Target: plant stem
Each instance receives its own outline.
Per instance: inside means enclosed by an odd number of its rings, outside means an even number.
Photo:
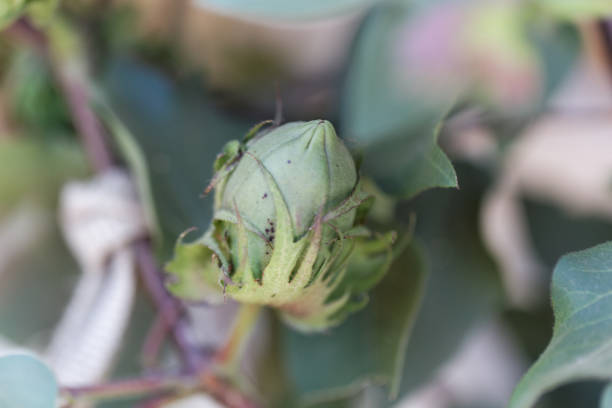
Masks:
[[[606,20],[602,20],[598,23],[602,39],[604,50],[607,66],[612,78],[612,20],[608,19]]]
[[[229,336],[227,341],[223,347],[217,351],[213,360],[223,369],[234,370],[238,368],[243,353],[254,326],[258,319],[261,310],[261,306],[252,304],[242,304],[236,316]]]
[[[196,385],[191,377],[146,377],[144,378],[139,378],[80,387],[66,387],[62,389],[63,393],[68,395],[72,399],[93,399],[98,400],[111,399],[123,397],[134,397],[166,391],[184,390],[195,389]]]
[[[145,241],[141,241],[135,242],[134,247],[141,274],[142,279],[156,306],[163,320],[163,324],[166,330],[170,328],[174,340],[177,345],[186,368],[189,372],[193,372],[197,371],[203,362],[199,352],[194,347],[188,339],[186,335],[186,328],[179,319],[182,312],[181,307],[178,301],[170,296],[164,286],[162,275],[158,269],[150,249],[150,245]]]
[[[64,96],[75,126],[80,137],[90,162],[96,171],[102,171],[109,168],[112,164],[111,155],[105,143],[102,125],[89,106],[89,87],[85,79],[85,73],[73,67],[70,61],[63,61],[61,57],[54,53],[48,37],[41,31],[29,23],[26,19],[22,18],[12,25],[7,31],[18,38],[27,41],[46,56],[50,63],[60,89]]]
[[[169,328],[164,318],[159,313],[156,317],[152,325],[147,333],[141,354],[141,362],[144,367],[153,367],[157,362],[160,351],[167,336]]]
[[[89,386],[77,387],[64,387],[61,391],[71,403],[80,400],[106,400],[120,398],[130,398],[155,394],[166,394],[167,398],[162,396],[161,401],[172,399],[183,394],[193,393],[199,390],[205,391],[228,408],[257,408],[257,405],[242,394],[228,385],[224,380],[218,378],[215,374],[208,370],[200,373],[189,375],[147,377],[130,379]]]
[[[79,81],[78,77],[68,70],[62,69],[62,65],[55,63],[56,75],[62,92],[65,96],[69,109],[74,120],[74,124],[83,141],[83,145],[91,163],[95,170],[99,172],[109,169],[112,165],[111,155],[105,145],[104,141],[102,125],[89,106],[90,100],[87,87]]]

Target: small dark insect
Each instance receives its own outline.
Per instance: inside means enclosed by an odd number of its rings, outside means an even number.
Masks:
[[[262,199],[266,199],[268,195],[267,193],[264,193],[263,197],[262,198]]]
[[[291,164],[291,160],[288,160],[287,163],[290,164]]]

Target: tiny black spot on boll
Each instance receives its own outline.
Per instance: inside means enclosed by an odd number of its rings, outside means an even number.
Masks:
[[[262,198],[265,199],[267,198],[268,194],[266,193],[265,192]]]

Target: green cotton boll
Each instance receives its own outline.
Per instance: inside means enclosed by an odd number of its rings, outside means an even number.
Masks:
[[[361,223],[373,197],[362,191],[355,161],[328,121],[317,121],[289,123],[269,131],[261,132],[243,143],[229,142],[216,160],[214,167],[217,172],[211,184],[215,190],[214,220],[210,228],[195,244],[177,243],[174,260],[166,267],[173,276],[168,288],[178,296],[194,300],[201,292],[203,300],[218,301],[220,292],[238,301],[271,306],[278,309],[286,322],[303,331],[322,330],[339,323],[350,312],[363,307],[367,298],[364,292],[377,283],[386,270],[378,263],[356,275],[346,271],[355,248],[366,248],[361,242],[381,242],[376,256],[391,256],[389,237],[374,237]],[[377,278],[366,279],[367,284],[350,283],[351,276],[368,277],[368,273]],[[205,295],[214,279],[220,282],[215,296]],[[192,289],[207,286],[206,290]]]
[[[269,222],[275,215],[273,202],[267,180],[261,173],[260,166],[265,167],[271,174],[283,195],[290,212],[296,239],[308,231],[318,213],[328,211],[348,197],[357,184],[357,172],[352,156],[337,136],[331,124],[326,121],[314,121],[305,123],[292,123],[282,126],[263,137],[254,141],[249,147],[248,153],[228,178],[221,194],[221,204],[218,210],[234,212],[234,202],[247,223],[250,223],[262,233],[269,227]]]
[[[238,211],[249,230],[249,245],[250,259],[257,279],[261,278],[261,273],[270,253],[268,246],[276,239],[277,225],[273,196],[266,178],[259,167],[264,168],[268,171],[281,192],[291,217],[293,239],[297,240],[309,231],[317,214],[327,212],[348,197],[357,184],[357,173],[352,156],[336,135],[332,125],[324,120],[305,123],[291,123],[281,127],[256,140],[249,146],[248,151],[223,185],[219,193],[220,203],[216,210],[218,216],[231,218]],[[237,228],[230,226],[230,238],[237,239]],[[350,228],[352,220],[348,219],[346,225],[339,227]],[[234,259],[239,255],[234,253]]]

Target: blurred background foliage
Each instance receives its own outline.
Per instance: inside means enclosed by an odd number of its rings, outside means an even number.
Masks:
[[[294,2],[229,0],[65,0],[61,2],[11,0],[0,5],[0,71],[0,334],[8,342],[39,348],[45,344],[79,274],[64,244],[55,217],[58,193],[66,181],[91,175],[66,103],[56,81],[57,64],[14,34],[11,25],[22,11],[43,28],[61,24],[70,29],[55,29],[65,50],[78,43],[88,70],[118,160],[131,169],[157,224],[155,241],[159,263],[168,261],[178,236],[191,227],[206,228],[211,218],[212,197],[199,197],[212,177],[212,162],[226,141],[242,137],[254,123],[274,118],[281,100],[283,121],[328,118],[361,161],[361,171],[379,200],[370,222],[374,228],[406,231],[414,223],[414,237],[370,299],[368,307],[328,333],[309,337],[272,322],[263,336],[272,345],[251,374],[270,406],[364,407],[503,408],[521,373],[544,349],[552,334],[553,319],[547,284],[559,256],[609,239],[612,231],[611,159],[588,159],[611,149],[612,141],[597,136],[612,129],[611,47],[597,19],[612,15],[612,6],[605,0],[452,1],[360,0]],[[155,311],[141,292],[111,378],[139,374],[138,352]],[[584,381],[556,389],[540,401],[538,407],[597,407],[603,383]],[[485,329],[505,339],[480,350],[480,363],[460,364],[475,335]],[[468,386],[452,375],[453,366],[466,378],[485,379]],[[589,126],[572,133],[565,121],[586,120]],[[104,405],[108,407],[133,406],[132,400]],[[581,182],[596,173],[600,184]],[[537,128],[546,119],[551,126]]]

